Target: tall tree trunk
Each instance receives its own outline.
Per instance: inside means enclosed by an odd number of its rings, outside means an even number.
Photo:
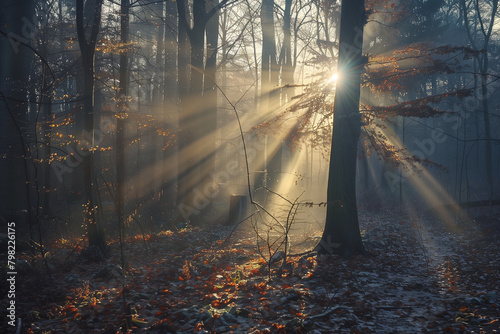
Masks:
[[[229,17],[227,9],[224,9],[219,18],[220,23],[221,47],[221,54],[222,56],[220,62],[220,85],[224,90],[227,89],[227,77],[228,45],[228,19]],[[226,100],[222,103],[226,104]]]
[[[254,64],[255,64],[254,69],[254,77],[255,81],[254,90],[254,109],[257,110],[259,109],[259,74],[258,59],[257,40],[254,26],[254,22],[250,22],[250,30],[252,45],[251,43],[253,52],[252,53]],[[252,15],[253,9],[250,0],[245,0],[249,14]],[[227,52],[222,53],[225,55]]]
[[[124,234],[125,216],[125,209],[124,186],[126,178],[125,175],[125,160],[124,137],[126,117],[128,106],[127,104],[129,92],[128,52],[122,52],[120,55],[120,63],[118,99],[118,111],[116,135],[116,169],[117,189],[115,202],[118,220],[119,232],[119,237],[123,238]],[[121,0],[120,13],[120,25],[121,43],[125,44],[129,42],[129,9],[130,7],[129,0]]]
[[[190,51],[190,46],[187,32],[189,28],[186,23],[190,21],[189,11],[178,10],[178,83],[180,106],[179,108],[178,119],[179,132],[178,137],[178,175],[177,198],[177,206],[182,205],[184,199],[188,192],[187,179],[184,168],[189,158],[189,154],[187,151],[188,143],[186,137],[186,132],[183,130],[186,125],[186,118],[185,111],[187,102],[189,95],[189,73]],[[177,8],[181,7],[186,9],[187,0],[177,0]],[[185,20],[181,19],[181,15],[184,15]],[[186,213],[186,219],[189,217]],[[182,1],[182,5],[178,3]]]
[[[202,218],[200,214],[207,206],[209,202],[208,198],[202,194],[205,192],[201,186],[204,176],[201,167],[205,155],[212,153],[204,150],[197,150],[203,142],[197,140],[202,138],[205,133],[201,120],[203,115],[202,110],[204,109],[203,92],[203,74],[199,71],[204,71],[205,31],[205,25],[198,24],[202,18],[198,16],[205,12],[205,1],[201,0],[195,0],[193,4],[193,19],[194,23],[193,27],[190,31],[189,38],[191,51],[190,54],[190,62],[191,68],[190,73],[189,92],[189,96],[184,106],[181,129],[184,134],[184,139],[188,143],[184,153],[188,156],[182,174],[187,182],[187,190],[183,202],[188,205],[196,209],[197,214],[191,216],[191,221],[198,224]]]
[[[275,107],[276,101],[270,101],[275,95],[272,94],[272,90],[278,85],[278,75],[276,53],[276,48],[274,18],[274,0],[263,0],[261,10],[262,42],[262,54],[261,77],[261,103],[263,111],[266,112]]]
[[[9,0],[3,2],[0,11],[0,21],[2,33],[0,37],[0,52],[2,60],[0,64],[0,82],[5,85],[0,94],[0,136],[2,144],[0,148],[0,180],[2,187],[0,194],[0,212],[4,220],[15,222],[17,228],[34,227],[34,209],[30,200],[30,190],[31,186],[27,161],[28,157],[27,134],[23,129],[27,129],[28,115],[28,85],[30,70],[34,57],[33,51],[25,45],[30,45],[30,36],[26,34],[23,17],[32,18],[35,12],[35,3],[31,0],[23,0],[17,1]]]
[[[153,85],[152,110],[154,118],[158,120],[156,123],[151,135],[152,142],[150,145],[152,148],[150,169],[151,167],[157,181],[151,186],[151,213],[154,221],[160,219],[163,214],[162,209],[163,170],[163,153],[162,136],[157,132],[164,129],[163,101],[164,69],[164,59],[163,61],[164,45],[165,21],[163,17],[164,11],[164,3],[160,2],[154,6],[156,15],[159,17],[156,48],[155,71],[153,78]]]
[[[279,108],[280,103],[278,86],[279,82],[279,67],[277,59],[274,18],[274,0],[263,0],[261,10],[262,40],[261,90],[260,105],[261,114],[267,117]],[[270,136],[266,138],[265,143],[263,164],[256,166],[259,171],[255,181],[255,186],[258,190],[262,185],[276,191],[276,186],[279,182],[279,178],[281,171],[281,157],[282,155],[281,144],[280,140]],[[256,191],[256,200],[263,201],[265,197],[263,191]]]
[[[281,53],[280,57],[280,61],[282,76],[282,81],[281,85],[285,86],[282,90],[282,95],[281,99],[283,103],[289,102],[295,93],[295,89],[293,88],[294,80],[294,67],[292,61],[291,34],[291,14],[292,0],[286,0],[284,12],[283,17],[283,44]]]
[[[106,245],[102,228],[97,218],[93,195],[94,186],[93,167],[94,128],[94,75],[95,69],[94,65],[95,47],[100,26],[101,14],[102,0],[88,1],[84,4],[84,0],[76,0],[76,19],[78,40],[82,59],[82,64],[84,75],[83,100],[84,130],[86,145],[82,149],[84,176],[84,189],[87,229],[89,245],[98,247],[101,251],[106,252]],[[85,17],[86,13],[90,13],[92,17]],[[91,23],[87,29],[85,25]]]
[[[202,137],[206,143],[204,146],[205,155],[200,165],[200,172],[203,177],[201,184],[204,190],[207,189],[213,189],[214,185],[211,176],[214,172],[215,166],[216,142],[217,138],[216,134],[217,128],[217,103],[218,97],[216,85],[217,61],[219,30],[219,14],[218,11],[208,20],[206,27],[206,55],[203,94],[204,108],[200,117],[199,129]],[[207,12],[212,8],[218,6],[219,0],[213,0],[207,8]]]
[[[485,53],[483,61],[485,65],[483,67],[484,70],[481,71],[481,89],[482,107],[484,123],[485,141],[485,159],[486,161],[485,166],[486,174],[488,185],[488,192],[489,200],[492,201],[494,196],[494,185],[493,172],[491,132],[491,127],[489,111],[488,104],[489,99],[488,94],[488,67],[487,63],[488,61],[488,57]]]
[[[342,80],[338,82],[336,87],[334,121],[327,196],[327,212],[325,228],[322,238],[317,248],[319,253],[328,254],[336,253],[348,256],[357,253],[363,253],[364,249],[359,229],[358,216],[356,202],[356,170],[358,141],[361,127],[359,109],[360,87],[360,77],[363,66],[362,47],[365,18],[364,0],[343,0],[341,9],[340,44],[338,67],[341,74]]]
[[[164,105],[169,107],[164,110],[163,118],[167,128],[173,129],[176,126],[175,123],[178,105],[178,95],[177,68],[177,37],[175,32],[177,31],[177,16],[176,3],[172,1],[167,1],[165,8],[165,18],[166,22],[165,26],[164,43],[165,47],[164,70]],[[176,194],[176,169],[174,165],[176,148],[174,143],[163,150],[162,195],[162,203],[167,208],[173,208],[176,202],[175,198]]]

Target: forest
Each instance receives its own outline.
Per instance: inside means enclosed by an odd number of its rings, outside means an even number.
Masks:
[[[500,333],[500,10],[496,0],[1,0],[0,11],[0,296],[2,333],[313,333]]]

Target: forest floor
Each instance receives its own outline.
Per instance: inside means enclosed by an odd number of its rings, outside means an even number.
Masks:
[[[223,242],[231,231],[231,227],[194,228],[148,235],[128,239],[123,249],[127,262],[125,279],[121,275],[120,245],[116,243],[111,245],[111,254],[107,259],[92,258],[92,252],[81,251],[69,242],[58,241],[49,251],[47,262],[50,272],[50,280],[42,260],[25,256],[25,260],[17,261],[16,307],[26,333],[117,333],[122,332],[141,333],[496,333],[500,331],[500,216],[497,208],[474,212],[472,218],[457,224],[445,224],[421,214],[388,212],[360,214],[360,223],[366,248],[370,255],[347,258],[309,255],[288,257],[288,264],[278,272],[279,262],[272,266],[270,276],[267,264],[255,251],[255,237],[251,231],[239,231],[227,243]]]

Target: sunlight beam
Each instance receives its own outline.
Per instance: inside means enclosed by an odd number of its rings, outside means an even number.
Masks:
[[[339,73],[337,72],[333,74],[328,81],[330,83],[336,83],[339,79]]]

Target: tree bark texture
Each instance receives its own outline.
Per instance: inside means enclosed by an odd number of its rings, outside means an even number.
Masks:
[[[340,78],[336,88],[333,133],[327,195],[327,211],[325,228],[322,239],[317,248],[319,253],[328,254],[336,253],[347,256],[364,252],[362,241],[359,229],[355,187],[356,181],[357,147],[361,127],[359,110],[360,88],[360,77],[363,66],[362,48],[363,38],[363,27],[365,23],[365,15],[364,0],[342,0],[340,35],[340,44],[338,69]]]
[[[126,178],[125,161],[124,136],[127,108],[127,97],[129,93],[128,57],[127,51],[120,53],[120,63],[118,99],[118,111],[116,137],[116,168],[117,188],[115,201],[119,227],[120,237],[122,239],[125,220],[125,204],[124,187]],[[120,10],[120,25],[121,43],[126,44],[129,40],[129,0],[122,0]]]
[[[87,138],[80,139],[87,142],[82,153],[83,158],[84,180],[84,190],[88,239],[89,245],[98,247],[101,251],[106,252],[106,246],[102,227],[97,219],[96,210],[93,197],[94,186],[93,165],[94,129],[94,85],[95,69],[94,65],[95,49],[98,33],[100,27],[102,0],[88,1],[76,0],[76,19],[78,40],[82,57],[82,64],[84,76],[83,99],[84,129],[84,133]]]

